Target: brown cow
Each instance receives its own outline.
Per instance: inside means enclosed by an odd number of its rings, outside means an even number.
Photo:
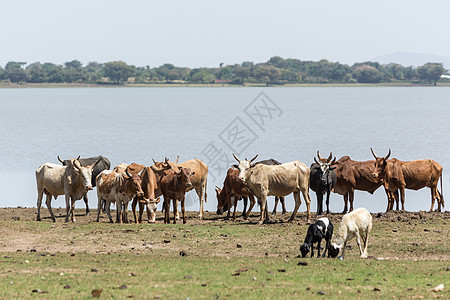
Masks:
[[[344,156],[335,162],[336,169],[335,170],[337,177],[336,183],[333,192],[337,193],[344,196],[344,209],[343,213],[347,213],[348,205],[348,200],[350,200],[350,211],[353,211],[354,193],[355,190],[359,190],[366,191],[372,194],[382,185],[382,180],[373,176],[375,160],[365,161],[357,161],[351,160],[349,156]],[[388,200],[391,194],[386,191],[388,198]],[[390,154],[384,158],[388,159]]]
[[[150,167],[145,167],[141,175],[141,182],[142,189],[144,193],[143,197],[134,197],[132,204],[132,209],[134,217],[136,223],[142,223],[142,215],[146,206],[147,208],[147,215],[149,223],[155,223],[156,217],[156,206],[160,201],[159,197],[161,194],[155,174]],[[139,218],[137,218],[136,210],[136,206],[139,201]]]
[[[242,180],[238,180],[239,170],[234,169],[230,168],[224,181],[222,190],[216,186],[216,194],[218,202],[217,209],[217,214],[222,214],[226,209],[228,210],[227,217],[228,218],[230,217],[231,207],[234,205],[233,219],[236,220],[236,213],[237,203],[240,197],[248,197],[250,200],[250,207],[246,213],[246,200],[244,200],[244,209],[242,215],[246,220],[256,202],[254,196],[248,190]],[[232,197],[233,198],[233,204],[232,201]]]
[[[101,201],[106,200],[106,211],[110,222],[113,222],[110,213],[110,202],[115,203],[117,208],[117,222],[123,223],[128,223],[127,210],[129,201],[136,196],[141,197],[144,195],[141,185],[141,178],[138,173],[130,174],[126,168],[124,173],[106,170],[101,172],[96,180],[97,184],[98,203],[97,216],[97,221],[98,223],[101,207]],[[122,212],[122,208],[124,208],[123,214]]]
[[[430,211],[433,211],[435,198],[437,200],[439,213],[444,205],[444,199],[442,193],[442,173],[443,167],[438,163],[433,160],[428,159],[409,161],[400,161],[394,158],[390,160],[386,158],[376,156],[372,149],[371,150],[373,155],[376,159],[374,166],[373,177],[382,179],[386,189],[392,192],[400,190],[400,193],[402,208],[404,210],[405,193],[404,192],[405,189],[419,190],[425,187],[429,187],[431,191],[431,206]],[[441,192],[438,191],[437,186],[440,177],[441,181]],[[393,205],[393,199],[390,199],[388,209],[392,209]],[[394,198],[398,202],[398,193]]]
[[[177,167],[180,166],[184,168],[189,168],[194,174],[191,179],[192,186],[190,186],[186,192],[188,192],[194,188],[199,198],[200,205],[198,218],[203,218],[204,209],[204,205],[203,198],[206,203],[207,201],[207,182],[208,168],[205,163],[198,159],[194,159],[186,161],[182,163],[178,164],[178,157],[174,164],[172,161],[171,163],[166,157],[165,162],[157,162],[153,159],[154,165],[151,169],[156,173],[167,169],[172,168],[175,173],[179,172]],[[179,219],[178,214],[177,217]]]
[[[162,192],[164,199],[164,208],[165,212],[164,223],[170,223],[170,200],[174,201],[173,202],[174,214],[174,219],[173,223],[176,224],[177,204],[177,200],[181,200],[181,206],[183,221],[184,225],[186,223],[185,212],[185,194],[188,189],[192,187],[192,184],[190,180],[191,176],[195,175],[195,172],[193,172],[188,168],[184,168],[178,165],[179,172],[174,172],[172,168],[163,171],[161,176],[160,183],[160,188]]]

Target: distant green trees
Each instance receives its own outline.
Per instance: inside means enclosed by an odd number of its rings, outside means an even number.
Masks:
[[[47,62],[43,63],[38,62],[32,63],[10,61],[4,67],[0,67],[0,81],[15,83],[27,82],[32,83],[85,83],[108,84],[141,83],[169,83],[234,84],[238,85],[253,84],[279,85],[289,83],[386,83],[407,82],[435,84],[446,71],[441,63],[428,63],[417,68],[410,66],[405,67],[394,63],[383,65],[377,62],[367,62],[357,63],[351,66],[326,60],[314,61],[305,61],[290,58],[286,59],[278,56],[274,56],[264,63],[254,63],[250,61],[246,61],[239,64],[226,65],[222,62],[217,68],[196,68],[178,67],[169,63],[153,68],[149,66],[136,67],[121,61],[116,61],[104,63],[90,62],[85,66],[78,60],[68,61],[61,65]]]

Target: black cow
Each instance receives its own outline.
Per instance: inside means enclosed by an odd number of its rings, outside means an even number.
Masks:
[[[323,213],[323,196],[326,192],[327,196],[326,200],[327,210],[327,214],[330,213],[329,208],[329,203],[330,193],[334,187],[336,183],[337,179],[336,172],[333,170],[337,167],[332,166],[336,160],[335,157],[331,162],[332,156],[332,152],[327,159],[321,157],[318,150],[317,155],[319,159],[318,161],[314,156],[315,163],[312,164],[310,168],[311,169],[310,178],[310,188],[316,193],[317,199],[317,214],[320,215]]]
[[[99,161],[92,171],[92,187],[96,187],[96,177],[104,170],[109,170],[111,165],[110,161],[105,157],[101,156],[97,156],[88,158],[80,158],[80,156],[79,155],[78,160],[83,168],[93,164],[99,160]],[[83,197],[83,199],[86,205],[86,215],[89,215],[90,211],[89,210],[87,192]],[[62,164],[63,166],[67,166],[70,164],[70,160],[61,160],[59,156],[58,155],[58,159]]]

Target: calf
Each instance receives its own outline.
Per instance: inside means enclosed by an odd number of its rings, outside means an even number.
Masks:
[[[320,245],[323,237],[325,238],[326,246],[322,256],[323,258],[328,251],[328,257],[330,257],[330,253],[329,251],[331,239],[333,232],[333,226],[327,217],[323,217],[318,220],[314,223],[309,226],[304,242],[300,247],[302,257],[305,257],[310,250],[311,252],[311,257],[313,257],[313,244],[317,243],[318,254],[317,257],[320,257]]]
[[[174,201],[173,202],[174,214],[174,219],[173,223],[176,224],[177,206],[177,201],[180,200],[181,202],[181,208],[182,212],[183,224],[187,223],[186,222],[185,213],[185,193],[193,186],[189,178],[196,173],[187,168],[177,166],[180,172],[175,173],[172,168],[163,171],[160,182],[160,186],[162,194],[164,198],[164,210],[165,215],[164,219],[164,223],[170,223],[170,200]]]
[[[358,208],[349,213],[345,214],[342,219],[340,225],[329,250],[332,258],[336,257],[342,248],[342,254],[339,259],[343,259],[347,242],[355,236],[359,248],[360,254],[362,258],[367,258],[367,254],[368,240],[369,234],[372,228],[372,217],[368,211],[364,208]],[[363,243],[363,247],[361,244],[361,239]]]
[[[110,212],[110,202],[115,203],[117,208],[117,222],[123,223],[128,223],[127,212],[128,204],[131,199],[136,196],[141,197],[144,195],[141,185],[141,178],[139,174],[131,174],[126,170],[122,173],[118,173],[114,171],[104,170],[99,175],[97,178],[97,192],[98,198],[97,221],[98,223],[101,207],[101,201],[106,200],[106,211],[110,222],[113,223]],[[123,213],[121,212],[123,207]]]

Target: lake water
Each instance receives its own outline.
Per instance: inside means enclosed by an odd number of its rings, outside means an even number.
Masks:
[[[282,162],[299,160],[310,166],[318,149],[324,157],[331,151],[338,158],[346,154],[355,160],[372,160],[371,146],[379,156],[385,155],[390,147],[393,157],[403,160],[428,158],[436,160],[444,167],[444,193],[449,190],[450,142],[450,87],[338,87],[262,88],[218,88],[167,87],[163,88],[46,88],[0,89],[0,207],[36,207],[36,187],[34,171],[45,162],[58,163],[56,155],[67,158],[101,155],[108,157],[114,166],[122,162],[152,165],[152,158],[162,161],[166,156],[173,160],[180,154],[180,161],[196,158],[204,160],[210,167],[207,210],[216,211],[214,185],[222,186],[228,164],[234,162],[230,153],[235,152],[242,158],[259,154],[259,159],[274,158]],[[358,191],[355,195],[355,207],[363,206],[374,212],[385,211],[386,201],[383,189],[378,189],[374,195]],[[430,209],[430,189],[418,191],[406,191],[406,209],[412,211]],[[343,208],[342,195],[331,194],[331,211],[340,212]],[[187,195],[188,210],[198,210],[198,201],[193,191]],[[95,191],[89,193],[91,207],[96,208],[97,199]],[[64,196],[53,202],[53,207],[65,207]],[[312,211],[316,210],[316,195],[311,192]],[[293,208],[293,197],[289,196],[286,201],[289,210]],[[270,210],[274,202],[272,196],[268,201]],[[305,211],[306,207],[303,201],[299,211]],[[78,200],[77,207],[84,207],[84,203]]]

